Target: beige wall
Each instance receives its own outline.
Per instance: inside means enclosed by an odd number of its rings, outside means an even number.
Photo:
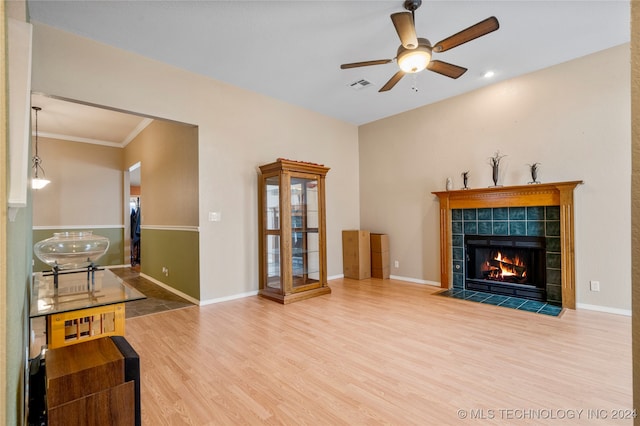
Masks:
[[[333,276],[342,274],[341,243],[341,230],[359,226],[358,173],[358,135],[356,127],[325,116],[188,72],[36,23],[34,29],[33,90],[39,92],[197,125],[199,130],[199,199],[201,299],[206,300],[258,290],[257,229],[257,167],[281,157],[324,164],[331,168],[327,180],[327,209],[328,275]],[[207,222],[209,211],[221,212],[222,222]]]
[[[114,227],[123,225],[123,180],[122,163],[123,153],[121,148],[112,147],[45,138],[39,138],[39,155],[42,159],[46,178],[52,182],[41,190],[33,191],[33,226],[40,227],[91,226],[97,225]]]
[[[99,260],[101,265],[121,265],[129,262],[129,215],[128,204],[124,206],[124,170],[138,161],[142,163],[142,179],[145,183],[145,195],[142,200],[145,225],[174,227],[178,226],[198,228],[198,152],[197,127],[159,120],[155,120],[148,126],[125,149],[40,137],[39,142],[39,152],[47,178],[52,182],[43,189],[33,192],[34,242],[51,237],[54,232],[79,229],[90,230],[110,239],[109,252]],[[47,266],[35,258],[34,271],[46,270]],[[144,264],[142,271],[158,279],[161,275],[147,270]],[[197,256],[198,248],[197,243],[191,250],[193,256]],[[198,286],[197,280],[192,285]]]
[[[197,300],[201,297],[199,269],[199,236],[198,232],[199,218],[199,199],[198,130],[196,126],[159,120],[155,120],[125,148],[125,168],[129,169],[133,164],[140,163],[141,187],[140,203],[142,216],[141,249],[141,272]],[[163,274],[164,267],[172,272],[168,275]]]
[[[125,170],[137,163],[141,162],[141,174],[142,192],[141,201],[144,225],[165,226],[198,226],[198,144],[197,127],[183,124],[172,123],[159,120],[155,120],[124,149]]]
[[[493,185],[488,159],[498,149],[504,155],[501,185],[526,184],[530,179],[527,163],[541,162],[539,179],[545,182],[584,180],[584,184],[576,189],[576,270],[578,304],[629,310],[631,289],[630,224],[630,87],[629,48],[627,44],[491,86],[454,98],[365,125],[360,127],[360,172],[361,228],[390,234],[392,260],[399,260],[400,268],[392,268],[392,275],[439,283],[439,225],[438,200],[430,191],[444,190],[446,177],[451,177],[456,188],[462,187],[461,172],[470,170],[470,187],[485,187]],[[601,282],[601,292],[589,292],[589,279]]]
[[[8,374],[7,367],[19,369],[20,363],[10,357],[9,351],[7,351],[7,326],[20,317],[15,312],[7,312],[8,301],[3,297],[0,301],[0,337],[2,344],[0,348],[0,383],[7,383],[0,387],[0,424],[7,424],[7,408],[14,400],[13,394],[8,392],[19,388],[13,383],[9,389],[7,381]],[[6,256],[8,245],[8,241],[6,232],[8,217],[4,207],[0,212],[0,220],[2,224],[0,228],[0,271],[0,294],[6,294],[8,277]],[[8,119],[7,103],[3,102],[0,106],[0,164],[6,165],[8,161],[8,141],[7,137],[8,133],[7,123]],[[6,15],[4,1],[0,6],[0,52],[4,58],[0,64],[0,75],[6,76],[7,62],[7,52],[5,47],[7,43],[6,32]],[[3,206],[8,202],[7,191],[7,173],[0,173],[0,201]],[[0,90],[4,97],[8,95],[7,77],[0,79]],[[15,420],[14,413],[8,418]],[[6,395],[13,395],[10,399]]]
[[[632,287],[633,291],[632,304],[633,311],[632,320],[632,347],[633,369],[633,407],[637,409],[640,405],[640,265],[637,261],[640,257],[640,6],[636,0],[631,5],[631,74],[632,124],[632,189],[631,193],[632,201],[632,259],[636,260],[632,263]],[[634,425],[640,425],[640,417],[635,417]]]

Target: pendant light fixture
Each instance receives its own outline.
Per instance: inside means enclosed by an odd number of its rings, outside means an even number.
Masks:
[[[38,154],[38,113],[42,108],[35,106],[31,107],[35,112],[35,154],[32,159],[33,166],[34,170],[34,176],[32,180],[32,189],[41,189],[51,182],[43,178],[39,178],[39,170],[41,170],[44,177],[44,170],[41,165],[42,161]]]

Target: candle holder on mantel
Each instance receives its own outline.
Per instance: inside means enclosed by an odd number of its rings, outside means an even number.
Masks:
[[[461,174],[461,175],[463,179],[463,190],[467,190],[469,189],[468,184],[469,171],[466,171]]]
[[[494,185],[491,187],[500,187],[503,185],[498,185],[499,175],[499,168],[501,160],[507,155],[500,155],[500,151],[496,151],[496,152],[493,157],[489,157],[489,164],[492,168],[492,178]]]
[[[539,184],[542,182],[537,181],[538,168],[540,164],[540,163],[535,162],[537,163],[529,164],[532,181],[527,183],[530,184]]]
[[[453,183],[451,178],[449,176],[446,180],[446,186],[445,186],[447,191],[449,191],[453,190]]]

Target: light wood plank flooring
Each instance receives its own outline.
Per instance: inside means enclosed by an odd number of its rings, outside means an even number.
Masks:
[[[127,320],[126,337],[141,357],[143,425],[236,425],[240,424],[331,425],[357,425],[546,424],[631,424],[630,420],[612,420],[613,410],[632,408],[630,317],[586,311],[567,311],[555,317],[437,296],[438,288],[390,280],[338,280],[331,281],[332,294],[284,306],[257,296],[201,307],[196,306]],[[560,416],[574,416],[574,420],[556,418]]]

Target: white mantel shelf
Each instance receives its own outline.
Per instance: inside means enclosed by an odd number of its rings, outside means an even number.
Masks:
[[[574,238],[574,212],[573,191],[583,181],[571,181],[567,182],[545,183],[516,186],[494,187],[475,189],[433,192],[440,200],[440,221],[441,287],[450,289],[452,280],[451,219],[451,209],[511,207],[544,206],[560,206],[561,269],[562,273],[562,305],[566,308],[575,309],[575,261]]]

